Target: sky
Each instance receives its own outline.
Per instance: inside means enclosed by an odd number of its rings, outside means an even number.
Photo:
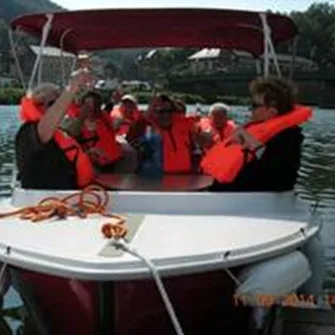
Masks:
[[[157,7],[198,7],[235,9],[246,10],[257,10],[261,11],[269,9],[282,12],[301,11],[305,10],[314,2],[321,2],[314,0],[245,0],[247,1],[239,0],[179,0],[141,0],[141,4],[135,4],[133,0],[52,0],[56,3],[63,7],[71,10],[80,9],[110,8]],[[335,0],[328,0],[328,2],[335,5]]]

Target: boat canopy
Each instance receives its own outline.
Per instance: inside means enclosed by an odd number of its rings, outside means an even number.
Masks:
[[[23,31],[40,39],[45,35],[46,44],[61,48],[65,51],[77,53],[81,50],[97,50],[119,48],[154,47],[206,47],[245,50],[257,57],[264,53],[264,23],[261,13],[246,11],[215,9],[164,9],[114,9],[70,11],[25,15],[17,18],[10,24],[13,29]],[[293,38],[298,32],[296,25],[290,18],[282,15],[266,13],[267,26],[271,34],[271,38],[274,45]],[[47,22],[50,23],[47,35],[43,33]]]

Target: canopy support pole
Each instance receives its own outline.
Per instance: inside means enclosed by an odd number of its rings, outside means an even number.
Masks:
[[[257,76],[261,76],[262,71],[261,66],[261,61],[258,57],[255,61],[256,72]]]
[[[266,13],[261,13],[259,14],[262,24],[264,40],[264,76],[268,76],[270,73],[270,57],[272,57],[274,64],[276,68],[277,74],[280,78],[282,76],[279,64],[274,47],[271,36],[271,29],[268,24],[267,19]]]
[[[30,80],[28,86],[27,95],[31,94],[32,89],[34,80],[37,72],[38,70],[38,85],[41,81],[42,73],[42,57],[43,49],[46,43],[47,39],[48,36],[52,26],[53,14],[46,14],[47,21],[46,22],[43,27],[43,30],[42,37],[40,45],[39,52],[35,61],[33,69]]]
[[[62,76],[62,83],[63,89],[66,85],[65,78],[66,76],[65,71],[64,54],[63,50],[64,48],[64,42],[66,35],[72,30],[69,28],[65,30],[61,37],[60,42],[61,59],[60,57],[61,64]]]
[[[8,31],[8,35],[11,47],[12,53],[15,63],[22,86],[25,91],[26,89],[26,85],[23,74],[18,57],[16,50],[16,47],[14,41],[12,30],[9,27]]]

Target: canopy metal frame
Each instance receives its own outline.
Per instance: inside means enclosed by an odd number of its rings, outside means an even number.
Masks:
[[[262,72],[263,76],[269,76],[271,71],[271,60],[273,61],[276,73],[281,78],[282,74],[272,38],[272,31],[267,19],[267,13],[262,12],[258,14],[262,25],[263,41],[263,46],[264,50],[263,55],[263,70]],[[42,34],[39,52],[36,58],[27,88],[27,94],[30,94],[33,88],[35,79],[37,79],[36,81],[37,85],[41,83],[42,79],[43,65],[43,50],[46,45],[52,26],[54,17],[54,13],[49,14],[45,14],[46,20],[42,29]],[[61,61],[62,81],[62,85],[65,86],[66,77],[64,59],[64,46],[66,37],[73,31],[70,27],[62,33],[60,40]],[[13,55],[15,59],[15,63],[23,86],[26,89],[22,72],[16,52],[12,34],[10,32],[10,37]],[[296,49],[294,46],[293,51],[293,59],[290,71],[290,76],[292,79],[293,73],[295,51]],[[260,74],[260,64],[256,62],[257,73]],[[71,67],[74,69],[76,64],[76,59]],[[296,46],[296,42],[292,45]]]

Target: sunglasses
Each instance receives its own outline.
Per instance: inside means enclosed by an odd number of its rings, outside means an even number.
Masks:
[[[261,108],[276,108],[276,103],[274,102],[270,102],[266,104],[262,103],[259,103],[252,101],[251,106],[250,105],[251,110],[255,110]]]

